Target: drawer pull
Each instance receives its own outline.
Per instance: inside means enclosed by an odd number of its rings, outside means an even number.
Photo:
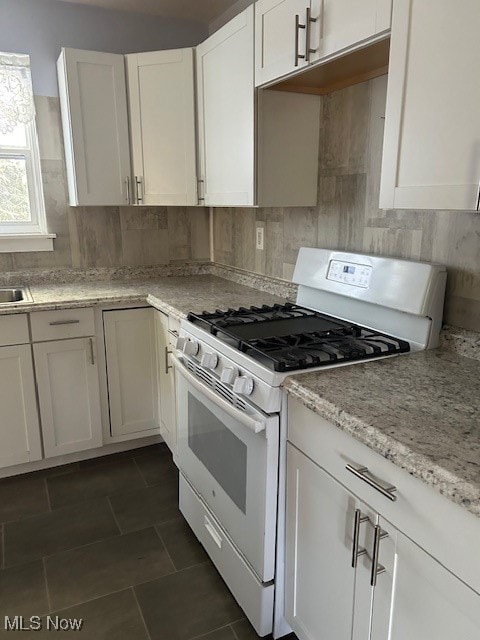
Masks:
[[[50,322],[49,325],[52,326],[71,325],[80,323],[80,320],[76,319],[71,319],[69,320],[62,320]]]
[[[299,54],[299,29],[306,29],[306,25],[300,23],[300,16],[297,14],[295,17],[295,67],[297,67],[300,59],[305,59],[305,55]]]
[[[169,361],[168,356],[173,353],[167,348],[169,347],[165,347],[165,373],[167,374],[169,373],[169,369],[171,369],[174,367],[173,366],[169,364]]]
[[[362,516],[361,509],[356,509],[355,512],[353,535],[352,558],[351,567],[356,569],[357,565],[358,557],[366,554],[366,548],[359,548],[359,543],[360,525],[365,522],[368,522],[369,520],[368,516]]]
[[[369,471],[367,467],[355,467],[347,463],[346,469],[351,473],[368,484],[370,486],[378,491],[385,497],[392,501],[396,501],[397,497],[394,494],[397,490],[395,486],[384,486],[374,478],[370,476],[366,475]]]
[[[388,537],[388,533],[381,529],[380,525],[376,525],[374,528],[374,541],[372,557],[371,576],[370,583],[372,587],[375,587],[377,582],[377,576],[385,572],[386,570],[384,566],[379,564],[380,542],[384,538]]]
[[[89,338],[90,350],[91,360],[91,364],[94,365],[95,365],[95,355],[94,344],[94,340],[93,338]]]
[[[222,547],[222,539],[210,521],[207,516],[204,516],[204,525],[206,529],[219,549],[223,548]]]

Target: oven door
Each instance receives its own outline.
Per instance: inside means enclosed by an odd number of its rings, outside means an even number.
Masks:
[[[183,357],[174,357],[176,376],[178,440],[178,460],[180,469],[219,521],[238,550],[262,582],[271,581],[274,575],[278,478],[279,416],[265,414],[240,398],[235,401],[231,392],[215,375]],[[223,390],[225,397],[219,394]]]

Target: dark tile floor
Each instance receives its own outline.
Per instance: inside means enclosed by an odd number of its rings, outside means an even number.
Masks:
[[[74,635],[92,640],[228,640],[255,640],[257,636],[178,510],[178,473],[164,444],[150,447],[0,481],[0,638],[31,636],[29,631],[6,631],[4,617],[56,614],[65,618],[84,618],[83,632],[65,631],[60,636]],[[52,638],[52,632],[44,629],[33,634],[35,638]]]

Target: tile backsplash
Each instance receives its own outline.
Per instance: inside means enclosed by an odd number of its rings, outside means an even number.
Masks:
[[[301,246],[333,248],[444,263],[448,269],[448,276],[445,321],[452,325],[480,331],[480,214],[471,212],[427,211],[383,211],[378,208],[387,77],[381,77],[322,97],[319,169],[319,199],[316,207],[263,209],[241,208],[213,209],[214,258],[216,262],[281,278],[291,279],[298,250]],[[255,230],[258,225],[265,228],[264,250],[255,250]]]
[[[57,234],[53,252],[0,253],[0,271],[14,271],[33,268],[64,267],[107,267],[162,264],[187,260],[209,260],[209,226],[208,209],[192,207],[70,207],[67,202],[67,186],[59,103],[59,98],[36,96],[35,103],[48,231]]]

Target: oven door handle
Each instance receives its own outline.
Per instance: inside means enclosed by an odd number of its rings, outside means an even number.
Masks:
[[[200,382],[194,375],[187,370],[182,361],[173,353],[171,357],[174,365],[182,376],[194,387],[215,404],[232,417],[251,430],[256,434],[260,433],[266,429],[266,420],[259,418],[254,418],[244,413],[226,401],[208,387]]]

